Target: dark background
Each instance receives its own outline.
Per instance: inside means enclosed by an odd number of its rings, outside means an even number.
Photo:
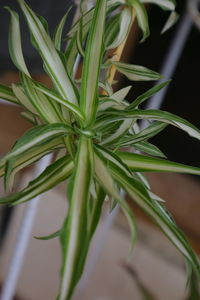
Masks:
[[[186,119],[195,125],[200,128],[200,70],[200,32],[194,27],[193,27],[184,48],[179,62],[175,72],[172,77],[172,81],[171,83],[163,104],[162,109],[176,114]],[[138,44],[132,60],[130,62],[143,65],[157,71],[161,69],[163,60],[169,48],[170,44],[185,10],[185,1],[179,0],[181,1],[177,1],[177,11],[179,12],[180,16],[179,20],[175,26],[163,35],[160,34],[163,25],[168,17],[168,13],[161,11],[157,6],[152,6],[149,11],[149,15],[151,34],[145,43]],[[161,148],[169,159],[184,163],[200,166],[200,141],[190,137],[182,131],[171,126],[168,126],[164,131],[155,138],[151,139],[151,141]],[[129,95],[129,101],[131,101],[140,94],[152,86],[152,83],[144,83],[134,83],[133,93]],[[124,84],[128,85],[131,83],[125,80]]]
[[[32,73],[41,72],[42,68],[41,61],[37,53],[30,43],[29,32],[25,21],[22,13],[16,0],[0,0],[0,57],[0,72],[11,70],[16,70],[13,64],[9,58],[8,51],[8,30],[10,17],[8,11],[4,9],[4,6],[8,6],[18,12],[20,16],[20,21],[22,38],[23,50],[24,55],[26,59],[27,64],[31,69]],[[49,28],[50,33],[53,35],[54,30],[62,17],[70,6],[71,6],[74,0],[26,0],[27,4],[29,4],[34,11],[45,18],[48,22]],[[72,9],[69,17],[66,22],[65,29],[69,28],[73,15],[74,9]]]

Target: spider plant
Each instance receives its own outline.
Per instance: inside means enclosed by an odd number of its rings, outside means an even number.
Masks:
[[[0,199],[0,203],[14,205],[25,202],[52,188],[62,181],[66,181],[69,208],[61,229],[44,239],[59,237],[62,250],[61,282],[58,300],[71,299],[75,287],[81,277],[90,243],[100,218],[103,204],[107,194],[112,200],[112,206],[119,205],[127,218],[131,228],[132,243],[135,243],[136,235],[135,218],[132,210],[120,191],[124,190],[142,210],[150,216],[181,253],[186,261],[189,282],[200,278],[200,269],[198,260],[189,243],[166,210],[161,199],[152,192],[143,172],[177,172],[200,175],[200,168],[188,166],[166,160],[162,151],[147,141],[160,132],[169,124],[178,127],[194,138],[200,139],[200,131],[187,121],[171,113],[159,110],[142,110],[140,105],[166,85],[168,81],[156,85],[129,104],[126,99],[130,86],[114,92],[113,88],[115,71],[119,71],[133,81],[148,81],[161,79],[161,75],[143,66],[128,64],[119,60],[132,24],[136,18],[142,34],[142,41],[149,36],[148,16],[144,4],[149,3],[159,5],[162,9],[171,12],[166,28],[172,23],[175,6],[175,0],[97,0],[94,7],[87,11],[86,1],[80,1],[80,17],[67,34],[68,40],[66,49],[62,51],[61,42],[62,33],[68,11],[56,28],[53,38],[49,36],[47,22],[32,10],[24,0],[18,0],[30,30],[31,42],[41,56],[45,70],[52,82],[51,89],[33,80],[31,73],[27,68],[22,51],[19,20],[17,13],[7,7],[11,17],[9,39],[10,56],[20,73],[21,82],[10,87],[0,86],[0,97],[23,107],[23,114],[34,126],[17,140],[11,151],[0,160],[0,175],[4,177],[5,189],[12,189],[15,175],[25,167],[36,162],[49,153],[62,153],[36,178],[20,191]],[[77,79],[74,70],[77,57],[81,57],[83,64],[81,77]],[[142,131],[137,124],[140,119],[148,120],[148,126]],[[133,153],[138,149],[149,155]]]

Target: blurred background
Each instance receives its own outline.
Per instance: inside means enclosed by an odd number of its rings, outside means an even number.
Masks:
[[[104,216],[98,230],[101,238],[97,240],[98,249],[92,248],[91,256],[96,258],[90,261],[84,277],[74,297],[75,300],[127,300],[132,299],[181,300],[186,299],[185,282],[186,282],[184,264],[180,256],[175,249],[155,227],[147,217],[142,214],[136,206],[132,207],[138,219],[138,242],[131,259],[127,260],[129,245],[129,232],[128,225],[119,211],[111,226],[105,224]],[[200,97],[199,93],[200,79],[199,73],[200,67],[200,31],[193,25],[190,30],[162,106],[163,110],[169,111],[185,118],[200,128]],[[166,204],[178,224],[184,231],[198,254],[200,253],[200,181],[198,177],[175,174],[147,174],[154,191],[166,200]],[[17,298],[23,300],[51,300],[55,299],[59,281],[60,250],[58,240],[44,241],[39,241],[31,237],[16,293]],[[159,34],[169,14],[153,5],[148,6],[151,34],[145,43],[138,43],[140,36],[136,23],[123,55],[123,60],[130,63],[140,64],[160,72],[175,35],[185,15],[186,1],[177,0],[177,10],[180,15],[179,20],[173,28],[163,35]],[[19,80],[17,71],[9,57],[7,42],[8,36],[9,14],[3,7],[9,6],[18,11],[20,15],[23,46],[25,59],[35,79],[49,85],[48,77],[44,74],[41,61],[34,49],[30,44],[29,34],[25,22],[16,2],[12,0],[0,0],[0,83],[9,85]],[[168,126],[164,131],[151,141],[160,147],[170,160],[193,165],[200,167],[200,142],[190,138],[179,130]],[[40,202],[32,236],[46,235],[58,229],[64,217],[66,207],[65,198],[65,187],[61,185],[52,191],[45,194]],[[13,210],[6,207],[0,207],[0,287],[3,282],[25,205],[21,205]],[[20,115],[20,111],[18,107],[0,103],[0,156],[4,155],[11,147],[17,138],[31,126]],[[48,0],[48,6],[46,1],[34,0],[27,0],[34,10],[47,19],[51,34],[58,22],[73,1]],[[128,97],[129,102],[151,87],[151,83],[135,83]],[[33,170],[29,169],[17,181],[20,186],[20,180],[27,181],[31,176]],[[72,21],[75,11],[73,7],[65,29],[66,33]],[[122,76],[118,88],[132,84]],[[1,182],[0,189],[0,194],[3,195],[3,187]]]

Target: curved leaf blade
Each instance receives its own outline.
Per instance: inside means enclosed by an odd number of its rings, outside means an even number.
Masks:
[[[78,103],[76,91],[59,55],[56,50],[52,40],[50,38],[43,24],[40,19],[23,0],[18,0],[19,3],[24,14],[32,35],[34,39],[34,44],[37,48],[45,64],[45,67],[51,77],[51,78],[60,94],[65,98],[69,99],[70,102],[76,104]]]
[[[84,118],[83,114],[79,108],[79,107],[70,102],[66,99],[64,99],[51,90],[42,85],[36,84],[35,89],[41,92],[53,100],[54,100],[59,103],[65,106],[78,117],[82,120],[84,120]]]
[[[113,176],[118,183],[145,212],[157,223],[160,228],[171,241],[183,255],[185,257],[187,262],[191,265],[196,274],[196,276],[200,278],[200,266],[198,260],[196,256],[185,237],[172,220],[168,214],[159,203],[149,198],[149,195],[147,195],[146,191],[142,185],[132,177],[127,176],[122,170],[113,163],[110,162],[110,167]]]
[[[170,172],[183,173],[196,175],[200,175],[200,168],[191,166],[189,166],[174,162],[157,158],[150,157],[138,154],[127,152],[117,152],[117,153],[122,160],[132,171],[138,172]]]
[[[175,10],[176,2],[175,0],[141,0],[141,2],[145,3],[149,3],[158,5],[162,8],[168,10]]]
[[[149,36],[150,32],[149,30],[148,17],[145,7],[139,0],[128,0],[128,3],[135,8],[137,17],[138,24],[141,29],[143,33],[143,37],[141,41],[142,42]]]
[[[21,42],[21,38],[19,21],[19,17],[17,13],[9,8],[10,7],[4,7],[9,11],[11,18],[10,22],[9,39],[9,49],[10,55],[13,61],[17,68],[23,72],[28,76],[30,77],[30,75],[25,62],[24,59],[22,51]]]
[[[59,300],[63,300],[70,299],[75,286],[81,275],[86,253],[84,252],[88,247],[87,217],[87,203],[90,196],[90,189],[92,174],[92,149],[91,140],[81,135],[74,170],[70,183],[69,194],[70,205],[67,218],[64,224],[61,236],[61,243],[63,251],[63,259],[61,275],[61,283],[60,294],[58,297]]]
[[[180,117],[168,112],[159,110],[142,110],[136,109],[132,111],[130,111],[108,110],[103,113],[111,116],[112,114],[117,116],[112,119],[113,118],[108,118],[111,119],[107,121],[112,122],[116,120],[122,120],[126,118],[141,119],[154,120],[162,122],[173,125],[174,126],[179,128],[187,133],[191,136],[195,138],[200,139],[200,130],[186,120]]]
[[[69,157],[63,157],[52,164],[45,169],[41,174],[41,175],[29,183],[27,187],[21,191],[12,195],[6,197],[0,198],[0,203],[9,203],[13,205],[15,205],[28,201],[32,199],[38,195],[43,193],[57,185],[59,183],[63,181],[71,175],[73,168],[73,163]]]
[[[125,75],[129,80],[136,81],[147,81],[158,80],[162,78],[160,74],[145,67],[137,65],[129,64],[112,60],[111,63],[115,65],[116,69],[121,73]]]
[[[9,160],[13,158],[23,154],[27,151],[31,150],[34,146],[35,147],[41,146],[56,139],[60,137],[66,136],[69,134],[73,133],[73,130],[68,126],[64,124],[60,123],[56,123],[52,124],[44,125],[39,125],[27,131],[16,143],[11,151],[5,156],[0,160],[0,167],[3,165]]]
[[[19,101],[18,100],[14,94],[12,90],[12,88],[5,86],[0,84],[0,98],[7,101],[12,102],[12,103],[20,105]]]
[[[106,12],[106,1],[97,0],[91,25],[86,47],[84,60],[82,77],[81,90],[80,94],[81,96],[80,102],[81,108],[85,115],[87,120],[85,125],[87,126],[94,122],[96,115],[97,108],[98,104],[98,95],[97,95],[99,75],[102,56],[103,37]]]

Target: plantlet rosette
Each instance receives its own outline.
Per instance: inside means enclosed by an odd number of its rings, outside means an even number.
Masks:
[[[184,256],[188,267],[188,277],[192,293],[200,276],[200,268],[198,260],[190,245],[164,207],[163,200],[152,192],[143,172],[176,172],[200,175],[200,169],[168,161],[162,151],[147,141],[160,132],[169,124],[179,128],[191,136],[200,140],[200,131],[187,121],[173,114],[159,110],[143,110],[139,108],[141,104],[166,85],[169,81],[156,85],[129,104],[126,100],[130,87],[113,92],[112,85],[113,70],[120,72],[133,81],[161,79],[160,74],[145,67],[121,62],[113,55],[108,54],[108,49],[119,48],[125,45],[135,14],[144,39],[150,34],[145,3],[157,4],[163,9],[173,12],[175,8],[175,1],[171,0],[126,0],[113,1],[97,0],[95,6],[88,12],[82,2],[80,17],[69,31],[67,47],[63,52],[61,45],[62,31],[69,12],[65,14],[56,29],[53,40],[50,36],[44,19],[35,14],[24,0],[17,0],[24,14],[30,31],[32,43],[43,60],[45,72],[50,76],[53,85],[50,89],[33,80],[24,60],[21,43],[19,19],[17,13],[8,8],[11,16],[9,39],[9,47],[11,58],[20,71],[21,83],[10,87],[0,86],[0,97],[22,107],[23,114],[34,126],[19,139],[8,154],[0,160],[0,176],[4,176],[5,187],[12,189],[15,174],[27,166],[36,162],[45,155],[62,150],[62,154],[53,161],[38,177],[33,180],[22,190],[0,199],[0,203],[15,205],[30,200],[36,196],[43,193],[63,181],[67,181],[67,198],[69,202],[69,209],[61,229],[49,236],[40,239],[47,239],[59,236],[62,249],[61,283],[58,300],[70,300],[75,287],[81,277],[90,243],[101,215],[102,207],[107,194],[119,205],[126,216],[130,226],[133,245],[136,239],[136,230],[134,213],[120,191],[125,191],[156,223],[165,234]],[[75,61],[81,55],[83,60],[83,67],[81,78],[77,81],[73,70]],[[150,121],[146,129],[141,130],[137,123],[140,118]],[[150,155],[132,153],[138,149]],[[169,20],[166,26],[170,27]]]

